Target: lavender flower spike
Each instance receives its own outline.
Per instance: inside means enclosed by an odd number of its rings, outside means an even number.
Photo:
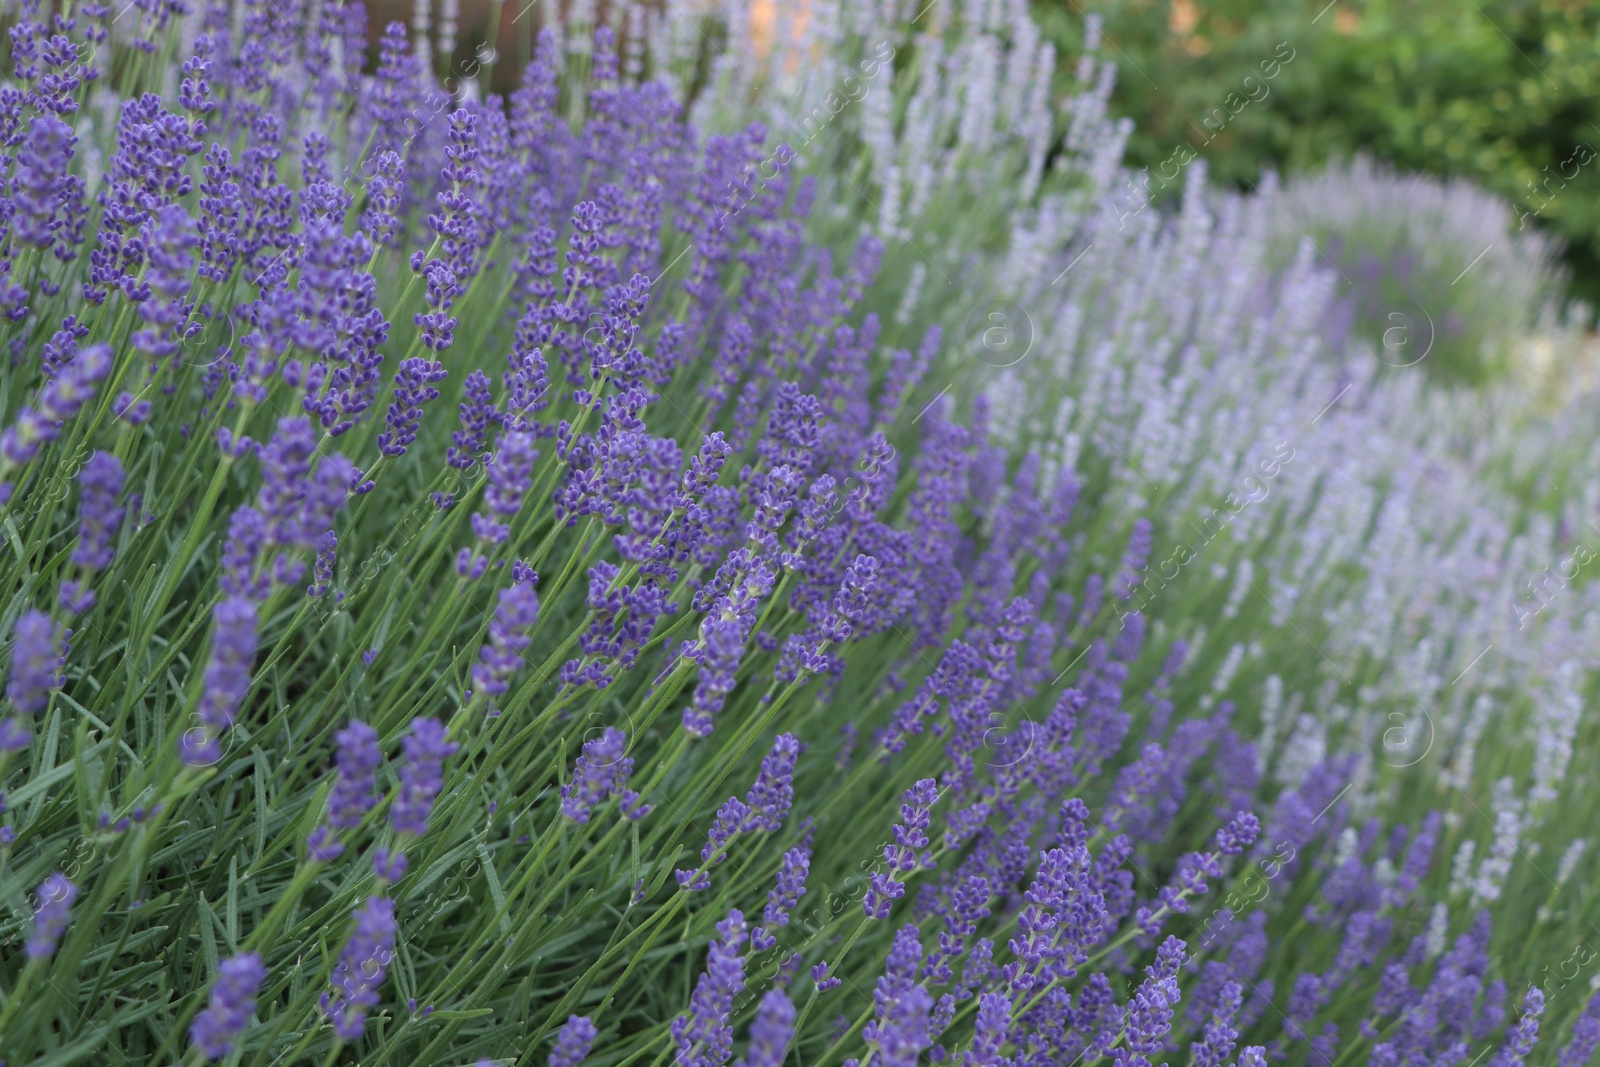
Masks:
[[[582,752],[575,762],[572,780],[561,788],[561,810],[564,817],[582,825],[588,822],[595,807],[617,792],[626,781],[633,768],[633,760],[624,754],[626,749],[626,733],[614,727],[606,727],[601,736],[585,743]]]
[[[405,761],[400,772],[400,791],[390,811],[390,824],[397,832],[419,836],[425,833],[432,806],[443,786],[442,764],[444,759],[458,750],[459,746],[449,741],[446,728],[435,718],[419,718],[413,721],[411,733],[403,742]]]
[[[26,954],[30,960],[46,959],[53,955],[68,922],[70,909],[78,894],[78,887],[63,874],[57,872],[50,875],[37,889],[38,904],[33,914],[33,930],[26,944]]]
[[[331,976],[334,992],[322,994],[320,1005],[340,1039],[350,1041],[360,1038],[364,1032],[367,1013],[380,1001],[376,991],[382,983],[392,959],[396,927],[393,901],[380,897],[371,897],[355,915],[356,925]]]
[[[216,738],[233,725],[251,682],[251,670],[257,649],[257,609],[254,602],[242,595],[233,595],[219,602],[213,610],[214,629],[210,659],[205,670],[203,690],[197,711],[200,726],[187,731],[183,737],[181,755],[184,762],[192,766],[208,766],[217,762],[223,754]]]
[[[863,899],[864,911],[869,918],[883,919],[888,917],[894,901],[905,895],[903,876],[915,870],[920,862],[918,852],[930,844],[926,832],[931,823],[931,808],[938,798],[937,782],[931,778],[918,780],[903,796],[902,821],[893,828],[895,843],[884,847],[884,858],[889,871],[872,873],[868,890]]]
[[[258,990],[267,973],[259,954],[245,953],[220,962],[218,977],[212,988],[209,1007],[195,1018],[190,1029],[191,1039],[207,1060],[222,1058],[233,1050],[236,1038],[242,1033],[255,1009]]]
[[[531,582],[516,582],[500,591],[496,611],[489,628],[488,639],[480,649],[480,662],[472,668],[472,681],[477,690],[492,696],[504,694],[509,688],[509,679],[523,664],[523,653],[530,643],[528,632],[536,623],[539,613],[539,600]]]
[[[742,913],[734,908],[716,928],[719,937],[710,944],[706,969],[701,975],[692,996],[689,1013],[677,1017],[670,1026],[678,1067],[721,1067],[731,1056],[732,1028],[728,1021],[735,998],[744,986],[744,956],[741,949],[747,935]]]
[[[572,1015],[561,1028],[548,1058],[548,1067],[577,1067],[588,1056],[597,1034],[597,1029],[588,1017]]]
[[[772,930],[789,925],[791,911],[806,892],[805,884],[810,864],[810,849],[803,844],[786,851],[763,913],[762,926],[756,928],[752,936],[752,947],[757,951],[765,951],[777,942]]]
[[[318,827],[308,838],[308,853],[312,859],[321,862],[331,862],[343,853],[344,847],[338,840],[338,830],[357,827],[377,803],[375,774],[382,758],[376,730],[364,722],[353,720],[335,736],[339,746],[337,757],[337,777],[328,799],[327,812],[328,824]]]
[[[81,491],[78,541],[71,558],[73,563],[92,570],[103,570],[112,560],[112,542],[123,519],[124,510],[117,506],[117,497],[123,487],[124,475],[120,462],[110,453],[98,450],[85,464],[79,476]]]
[[[328,800],[328,821],[336,828],[352,828],[358,825],[377,802],[375,774],[381,760],[377,730],[361,720],[351,720],[349,724],[335,736],[338,744],[336,781]]]
[[[769,755],[763,759],[758,777],[744,800],[749,812],[741,829],[775,832],[779,829],[793,802],[793,775],[799,753],[799,741],[793,734],[783,733],[776,738]]]
[[[762,999],[750,1028],[750,1046],[746,1057],[738,1061],[734,1067],[782,1067],[794,1029],[795,1011],[793,1004],[781,990],[772,989]]]
[[[64,643],[71,631],[64,632],[45,613],[34,610],[25,613],[17,619],[6,694],[18,714],[0,726],[0,751],[16,751],[28,745],[29,731],[24,720],[40,713],[47,707],[51,692],[62,685],[59,669],[64,657]]]
[[[1239,855],[1254,843],[1260,832],[1260,822],[1254,814],[1246,811],[1242,811],[1222,829],[1216,835],[1217,846],[1222,853],[1229,855]]]

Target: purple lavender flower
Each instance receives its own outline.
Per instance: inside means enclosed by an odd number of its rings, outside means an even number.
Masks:
[[[558,1032],[557,1038],[548,1058],[548,1067],[578,1067],[589,1054],[598,1031],[589,1017],[572,1015]]]
[[[464,470],[471,468],[485,448],[488,430],[491,424],[501,421],[502,416],[496,411],[491,382],[488,375],[479,370],[474,370],[466,378],[463,386],[465,398],[459,405],[462,428],[452,434],[452,443],[447,451],[447,462],[453,467]]]
[[[752,933],[752,948],[756,951],[765,951],[777,942],[772,930],[789,925],[791,911],[806,891],[805,884],[810,864],[810,849],[804,844],[785,851],[773,889],[769,892],[762,918],[762,925]]]
[[[381,762],[378,733],[372,726],[359,720],[352,720],[336,736],[338,751],[336,756],[337,778],[328,799],[328,821],[333,827],[346,829],[359,826],[366,815],[377,803],[376,772]]]
[[[1489,1067],[1521,1067],[1539,1039],[1539,1021],[1545,1006],[1545,996],[1537,987],[1530,987],[1525,996],[1522,1015],[1518,1021],[1506,1034],[1504,1044],[1498,1054],[1489,1061]]]
[[[689,1012],[676,1017],[670,1026],[678,1067],[722,1067],[731,1057],[733,1031],[729,1019],[735,997],[744,988],[744,958],[741,948],[747,936],[743,914],[734,908],[716,928],[718,936],[710,945],[706,969],[700,976],[691,999]]]
[[[64,631],[44,612],[29,610],[17,619],[6,693],[19,715],[31,717],[45,711],[52,692],[64,683],[59,671],[65,655],[64,644],[70,636],[70,631]]]
[[[718,810],[708,837],[707,844],[702,848],[701,859],[708,867],[720,864],[726,857],[726,849],[745,824],[749,814],[749,808],[736,797],[730,797]],[[675,877],[680,887],[688,891],[702,891],[711,887],[709,876],[702,872],[696,878],[696,870],[680,869],[675,871]]]
[[[1260,832],[1260,823],[1253,813],[1241,811],[1225,827],[1218,831],[1216,838],[1217,847],[1224,855],[1240,855],[1254,843]]]
[[[456,296],[462,292],[457,274],[443,260],[431,260],[422,268],[426,281],[426,302],[432,311],[415,313],[414,324],[422,328],[422,341],[425,346],[437,353],[449,348],[453,343],[457,318],[448,314]]]
[[[367,1014],[379,1001],[377,990],[382,983],[393,957],[396,926],[393,901],[377,896],[370,898],[355,915],[355,927],[340,956],[331,976],[333,992],[322,994],[319,1003],[339,1038],[345,1041],[358,1040],[364,1032]]]
[[[1202,1039],[1191,1046],[1193,1067],[1226,1067],[1226,1062],[1233,1050],[1237,1032],[1233,1024],[1242,1002],[1242,987],[1235,981],[1226,981],[1219,993],[1216,1006],[1210,1020],[1205,1027]]]
[[[108,344],[95,344],[78,352],[58,373],[41,387],[31,403],[20,409],[13,424],[0,435],[0,464],[22,465],[32,461],[43,445],[57,439],[63,422],[73,417],[94,394],[96,386],[110,371],[113,364],[112,350]]]
[[[391,247],[399,236],[400,226],[398,215],[404,188],[405,163],[402,157],[394,151],[386,150],[377,154],[374,165],[374,174],[368,187],[370,195],[367,209],[362,221],[362,229],[376,247]],[[389,44],[389,36],[384,36],[385,49]]]
[[[457,751],[459,746],[448,740],[448,731],[438,720],[431,718],[418,718],[413,720],[410,734],[403,740],[404,762],[401,768],[399,793],[390,809],[390,824],[399,833],[420,836],[425,833],[432,806],[444,783],[442,771],[443,760]]]
[[[735,1063],[735,1067],[782,1067],[793,1032],[795,1017],[794,1005],[781,990],[773,989],[764,995],[758,1007],[756,1017],[750,1026],[750,1046],[746,1056]]]
[[[200,725],[185,732],[181,745],[181,757],[190,766],[210,766],[222,758],[222,750],[216,739],[232,726],[251,683],[251,670],[257,649],[257,607],[249,598],[233,594],[219,602],[213,610],[212,646],[196,714]]]
[[[472,670],[472,682],[478,690],[492,697],[501,695],[509,689],[509,679],[523,665],[522,654],[531,642],[529,632],[538,620],[539,600],[531,582],[516,582],[500,591],[497,608],[489,627],[488,639],[480,649],[480,661]]]
[[[776,833],[793,802],[793,775],[799,752],[799,741],[793,734],[783,733],[776,738],[769,755],[763,759],[757,779],[744,799],[748,814],[741,829],[747,831],[762,830]]]
[[[1152,544],[1152,526],[1148,519],[1142,517],[1135,521],[1126,549],[1123,561],[1123,569],[1118,581],[1117,597],[1122,600],[1129,600],[1139,585],[1141,573],[1147,566]]]
[[[442,363],[422,358],[410,358],[402,361],[396,375],[393,400],[387,412],[387,430],[379,434],[377,440],[381,453],[388,456],[402,456],[414,441],[423,412],[423,405],[437,398],[440,394],[434,383],[444,379],[448,373]]]
[[[113,556],[111,544],[124,516],[124,510],[117,505],[117,497],[123,486],[124,477],[121,463],[110,453],[98,450],[85,464],[79,476],[81,490],[78,541],[71,558],[75,564],[93,570],[100,570],[109,565]]]
[[[149,294],[138,306],[145,326],[129,338],[134,347],[158,360],[168,360],[178,352],[180,345],[177,331],[192,310],[184,299],[192,285],[193,263],[192,251],[200,242],[193,219],[181,206],[170,204],[148,219],[141,231],[140,242],[148,259],[144,282]]]
[[[218,968],[218,977],[212,988],[209,1006],[194,1019],[190,1029],[191,1040],[206,1059],[218,1059],[230,1053],[255,1010],[257,993],[267,971],[257,953],[244,953],[222,961]]]
[[[1002,994],[990,992],[980,996],[972,1045],[964,1062],[964,1067],[999,1067],[1004,1061],[1001,1054],[1004,1046],[1011,1038],[1010,1031],[1011,1025],[1009,1000]]]
[[[16,167],[12,190],[14,215],[12,221],[13,233],[20,242],[46,249],[52,242],[69,166],[77,140],[70,126],[53,115],[39,115],[32,121],[26,140],[16,157]]]
[[[1136,1055],[1146,1057],[1156,1055],[1164,1050],[1174,1011],[1180,996],[1176,975],[1183,959],[1183,942],[1170,937],[1158,953],[1157,962],[1146,968],[1147,979],[1136,989],[1125,1010],[1123,1020],[1123,1034],[1126,1048]]]
[[[535,447],[536,437],[530,431],[512,430],[499,437],[496,451],[486,468],[485,510],[471,517],[474,535],[480,540],[492,544],[503,543],[510,535],[509,522],[517,515],[523,505],[523,495],[531,482],[533,469],[539,454]]]
[[[863,906],[867,917],[875,919],[888,918],[893,901],[904,896],[903,875],[916,870],[920,862],[918,853],[930,843],[926,832],[931,823],[931,808],[939,797],[937,781],[929,778],[919,780],[905,792],[901,809],[902,821],[893,828],[895,843],[885,846],[884,857],[889,872],[875,872],[870,877],[868,890],[863,899]]]
[[[1573,1025],[1570,1041],[1561,1051],[1556,1067],[1587,1067],[1600,1043],[1600,993],[1596,993],[1589,999],[1581,1016]]]
[[[561,788],[561,809],[563,816],[579,824],[588,823],[594,808],[619,791],[624,795],[624,808],[629,795],[637,800],[637,795],[622,789],[633,769],[633,760],[626,755],[626,733],[614,727],[606,727],[599,737],[586,742],[574,766],[571,781]]]
[[[379,848],[373,853],[373,868],[375,877],[381,882],[392,884],[398,882],[404,875],[410,862],[403,852]]]
[[[70,909],[78,894],[78,887],[63,874],[58,872],[50,875],[36,890],[38,901],[33,916],[33,928],[26,945],[26,954],[30,960],[46,959],[53,955],[69,920]]]
[[[930,1030],[930,1016],[934,999],[922,985],[915,985],[889,1004],[881,1019],[869,1023],[864,1035],[870,1046],[877,1049],[883,1067],[916,1067],[923,1052],[934,1043]]]

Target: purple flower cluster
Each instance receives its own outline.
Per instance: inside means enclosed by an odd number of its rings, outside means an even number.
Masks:
[[[98,451],[86,463],[79,476],[81,491],[79,510],[78,542],[70,558],[73,563],[90,574],[108,567],[113,557],[112,543],[124,518],[125,509],[117,503],[125,480],[121,463],[110,453]],[[74,614],[81,614],[91,609],[97,600],[94,592],[78,579],[63,580],[60,591],[60,599],[63,609]]]
[[[218,977],[212,988],[209,1006],[195,1017],[190,1029],[191,1040],[206,1059],[218,1059],[230,1053],[255,1010],[257,993],[266,976],[266,971],[259,954],[244,953],[222,961],[218,968]]]
[[[107,344],[97,344],[77,351],[37,392],[29,403],[19,410],[12,424],[0,433],[0,474],[10,467],[28,464],[44,446],[59,437],[64,422],[73,418],[93,396],[98,385],[109,373],[113,365],[112,350]]]
[[[394,903],[385,897],[370,897],[354,915],[355,926],[331,975],[332,993],[322,993],[319,1003],[339,1038],[345,1041],[357,1040],[364,1033],[368,1014],[379,1002],[378,990],[393,959],[396,928]]]
[[[769,754],[763,760],[756,780],[744,799],[730,797],[717,811],[707,842],[701,851],[701,859],[706,867],[718,865],[727,858],[727,849],[740,833],[764,832],[773,834],[779,830],[793,802],[793,776],[800,749],[799,740],[790,734],[781,734],[776,738]],[[674,874],[679,886],[687,891],[702,891],[712,886],[706,870],[678,869]]]
[[[531,642],[529,632],[539,618],[539,600],[531,581],[518,581],[500,590],[498,604],[489,626],[488,640],[481,647],[478,664],[473,667],[472,680],[478,691],[492,698],[502,695],[510,688],[509,678],[523,665],[522,654]]]
[[[620,812],[629,820],[636,821],[648,814],[652,807],[641,803],[640,794],[625,787],[633,767],[633,760],[625,754],[627,739],[624,732],[614,727],[606,727],[600,737],[587,741],[574,765],[571,781],[561,788],[561,810],[564,817],[578,824],[587,823],[596,807],[614,795],[618,797]]]
[[[1047,104],[1055,55],[1015,3],[910,28],[894,5],[819,5],[800,49],[771,52],[775,71],[742,107],[833,69],[830,48],[880,28],[886,45],[917,35],[915,63],[839,121],[881,211],[869,226],[899,236],[939,200],[949,175],[1025,190],[1002,259],[954,246],[938,265],[870,232],[824,248],[807,235],[856,233],[849,204],[813,219],[816,163],[771,146],[763,124],[702,138],[687,120],[725,103],[746,4],[725,5],[713,36],[729,44],[703,71],[683,47],[690,22],[647,6],[601,5],[627,27],[568,39],[584,8],[542,33],[521,85],[507,97],[474,80],[443,109],[430,45],[455,43],[455,0],[418,5],[415,49],[402,25],[384,29],[369,73],[365,7],[335,0],[306,9],[139,0],[117,47],[163,56],[176,43],[172,92],[117,97],[151,62],[110,62],[112,13],[96,2],[49,14],[23,0],[12,29],[12,82],[0,87],[0,320],[17,386],[0,436],[0,517],[37,542],[16,554],[19,590],[59,580],[52,615],[19,600],[5,683],[0,764],[30,747],[35,720],[78,703],[131,738],[169,706],[159,665],[194,664],[167,719],[188,767],[218,765],[239,720],[290,701],[302,717],[256,735],[268,747],[324,736],[340,721],[331,783],[302,780],[309,761],[264,757],[279,776],[183,773],[171,794],[101,818],[96,845],[142,827],[90,876],[160,885],[176,945],[188,937],[173,878],[188,878],[193,838],[158,820],[206,778],[224,827],[255,805],[317,823],[282,908],[324,907],[329,893],[373,893],[357,908],[320,1007],[341,1042],[357,1041],[393,964],[404,878],[435,886],[483,787],[494,866],[461,915],[439,914],[406,930],[420,940],[401,985],[448,993],[493,967],[538,973],[486,1002],[565,1019],[549,1053],[550,1067],[580,1067],[599,1042],[600,1023],[622,1043],[601,1058],[653,1055],[641,1006],[655,999],[604,986],[616,961],[584,911],[627,904],[617,945],[640,946],[623,973],[670,988],[670,970],[718,914],[766,895],[760,925],[735,908],[718,924],[687,1008],[656,1036],[670,1038],[678,1067],[750,1067],[844,1057],[858,1033],[870,1066],[1335,1062],[1359,1042],[1373,1065],[1460,1064],[1486,1044],[1484,1067],[1520,1067],[1575,1008],[1530,989],[1510,1023],[1485,916],[1447,948],[1449,900],[1427,934],[1393,948],[1435,882],[1438,846],[1462,836],[1429,814],[1413,834],[1340,803],[1357,770],[1317,717],[1347,695],[1244,696],[1268,656],[1235,625],[1258,561],[1286,601],[1326,588],[1234,526],[1245,552],[1188,571],[1218,619],[1147,618],[1158,526],[1108,503],[1142,493],[1191,505],[1232,457],[1187,454],[1258,415],[1234,348],[1261,355],[1257,320],[1312,352],[1325,280],[1298,265],[1209,289],[1200,248],[1218,263],[1273,259],[1196,185],[1177,218],[1132,227],[1125,245],[1090,209],[1127,135],[1104,116],[1109,70],[1085,55],[1063,144]],[[1108,418],[1152,400],[1138,422],[1097,435],[1119,453],[1180,459],[1149,471],[1031,409],[1039,377],[997,378],[996,391],[921,404],[940,385],[938,328],[913,327],[926,266],[956,295],[990,272],[1010,283],[1083,239],[1127,253],[1104,292],[1073,288],[1052,329]],[[1361,519],[1306,534],[1320,546],[1410,544],[1411,476],[1314,479],[1278,517],[1337,508]],[[261,955],[218,964],[191,1057],[235,1056],[258,1009],[277,1016]],[[1496,790],[1496,840],[1486,856],[1458,853],[1454,899],[1497,900],[1521,834],[1556,794]],[[872,1007],[822,1046],[790,997],[807,962],[819,995],[861,976]],[[379,729],[405,733],[384,835],[349,872],[325,869],[376,815],[383,758]],[[55,958],[79,890],[64,873],[41,886],[26,955]],[[1578,714],[1542,698],[1534,763],[1547,791],[1570,761]],[[385,1055],[471,1040],[474,1054],[495,1039],[458,1010],[435,1036],[414,1021],[385,1032]],[[1445,524],[1485,559],[1523,559],[1491,509]],[[1434,638],[1403,612],[1404,683],[1437,689]],[[1578,1067],[1600,1043],[1600,998],[1581,1015],[1558,1067]],[[1292,924],[1337,946],[1294,963],[1267,934]],[[90,782],[170,785],[93,762],[126,754],[119,737],[80,767]],[[1449,725],[1463,795],[1486,720]],[[1344,367],[1295,377],[1390,411]],[[652,902],[663,858],[699,847],[677,895]],[[1198,950],[1163,933],[1217,888]],[[72,618],[113,628],[67,671]],[[403,565],[341,583],[349,558],[392,549]],[[777,734],[742,796],[721,791],[762,738]],[[637,720],[584,738],[570,770],[538,755],[574,748],[582,723]],[[852,869],[861,916],[818,880]],[[248,858],[248,897],[280,875],[270,856]],[[1037,199],[1040,181],[1084,179],[1078,195]],[[632,789],[637,758],[670,821]],[[54,508],[79,474],[75,532]],[[821,765],[799,764],[818,736],[841,739]],[[61,829],[23,813],[29,847]],[[1356,1034],[1338,1013],[1375,990]],[[1180,245],[1189,273],[1176,281],[1160,256]],[[1239,1047],[1242,1036],[1280,1026],[1273,1045]],[[307,924],[279,925],[278,961]],[[633,842],[632,869],[597,842]],[[467,946],[435,982],[452,937]],[[1560,682],[1581,708],[1581,670]]]
[[[32,930],[26,944],[26,955],[31,960],[45,960],[53,955],[69,921],[71,907],[78,895],[79,888],[62,873],[57,872],[50,875],[36,890],[37,901],[32,918]]]
[[[597,1034],[597,1029],[588,1017],[573,1015],[562,1025],[548,1058],[548,1067],[577,1067],[587,1058]]]
[[[377,730],[360,720],[353,720],[335,736],[338,746],[336,759],[337,773],[327,804],[327,825],[318,827],[308,838],[308,854],[321,862],[329,862],[341,855],[344,847],[337,839],[338,830],[356,828],[377,804],[376,772],[382,761]]]
[[[400,781],[399,792],[390,809],[389,823],[398,833],[419,836],[426,833],[430,814],[435,800],[444,786],[443,761],[458,750],[459,746],[449,740],[447,728],[435,718],[418,718],[412,722],[410,732],[402,743],[404,758],[399,774]]]
[[[901,809],[901,822],[894,826],[894,844],[886,845],[883,856],[887,871],[876,871],[871,875],[869,888],[862,901],[866,915],[873,919],[887,919],[894,901],[905,895],[905,878],[925,861],[922,852],[930,843],[927,831],[931,824],[931,809],[939,798],[938,785],[933,779],[921,779],[905,792]]]
[[[747,937],[743,914],[735,908],[717,926],[717,939],[711,942],[705,970],[700,976],[693,993],[688,1012],[675,1017],[670,1027],[678,1067],[722,1067],[731,1057],[733,1030],[729,1018],[735,998],[745,985],[743,945]]]
[[[17,618],[5,695],[15,709],[0,725],[0,752],[17,751],[27,746],[31,735],[29,723],[48,706],[51,693],[63,684],[61,668],[65,661],[71,632],[62,628],[43,612],[29,611]]]

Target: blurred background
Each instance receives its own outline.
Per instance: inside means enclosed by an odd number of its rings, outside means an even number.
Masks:
[[[1383,352],[1397,308],[1427,311],[1431,372],[1455,383],[1482,385],[1507,373],[1557,400],[1600,374],[1593,310],[1600,298],[1600,4],[1588,0],[990,0],[1001,7],[1028,6],[1056,53],[1055,132],[1063,135],[1089,25],[1095,24],[1095,53],[1117,67],[1110,112],[1131,127],[1121,177],[1127,199],[1174,211],[1191,171],[1214,187],[1266,197],[1280,225],[1276,243],[1285,261],[1309,238],[1342,279],[1338,314],[1324,326],[1335,347],[1353,333]],[[412,41],[426,41],[435,71],[452,94],[507,93],[516,86],[542,27],[612,25],[621,40],[640,36],[637,11],[593,0],[369,0],[371,62],[383,27],[393,20],[408,25]],[[700,30],[701,80],[712,56],[734,48],[717,0],[659,0],[644,7]],[[758,1],[740,9],[748,56],[764,54],[778,13],[774,3]],[[788,0],[781,15],[799,28],[817,0]],[[925,25],[941,21],[940,0],[929,0]],[[568,35],[579,46],[589,30]]]
[[[1081,41],[1084,11],[1099,13],[1120,71],[1113,106],[1136,122],[1128,153],[1132,164],[1155,167],[1181,143],[1198,144],[1209,132],[1190,125],[1241,89],[1240,81],[1283,41],[1297,54],[1270,83],[1271,98],[1241,109],[1204,148],[1214,180],[1238,184],[1257,181],[1267,167],[1297,175],[1364,153],[1406,171],[1471,180],[1526,213],[1525,223],[1560,239],[1572,291],[1593,303],[1600,294],[1600,183],[1594,154],[1600,144],[1600,5],[1587,0],[1258,0],[1049,0],[1034,5],[1035,15],[1066,55]]]
[[[1081,49],[1086,14],[1102,18],[1108,55],[1119,67],[1112,107],[1135,122],[1126,162],[1156,171],[1184,145],[1204,155],[1213,181],[1247,189],[1270,169],[1291,177],[1364,155],[1403,171],[1471,181],[1514,207],[1518,225],[1555,238],[1569,294],[1600,304],[1600,5],[1589,0],[1178,0],[1038,0],[1032,11],[1061,56]],[[433,33],[453,7],[458,27],[449,65],[458,70],[471,61],[499,25],[492,90],[510,89],[537,29],[554,18],[605,19],[604,4],[543,0],[434,0]],[[412,0],[370,0],[372,44],[389,20],[415,26],[417,13]],[[1268,80],[1259,67],[1279,51],[1290,59]],[[1074,69],[1064,62],[1057,69],[1064,96]],[[1227,119],[1205,123],[1220,108]],[[787,0],[802,11],[811,0]]]

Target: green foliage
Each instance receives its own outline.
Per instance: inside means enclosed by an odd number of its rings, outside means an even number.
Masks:
[[[1128,161],[1153,171],[1185,145],[1205,159],[1217,180],[1248,187],[1267,169],[1306,170],[1364,152],[1404,170],[1470,179],[1514,203],[1524,225],[1539,225],[1565,241],[1575,292],[1593,302],[1600,288],[1600,184],[1593,152],[1600,147],[1600,6],[1572,0],[1334,0],[1175,0],[1042,0],[1034,6],[1044,32],[1068,55],[1081,38],[1083,12],[1100,15],[1120,74],[1112,108],[1136,121]],[[1244,84],[1283,42],[1295,57],[1258,90]],[[1221,130],[1207,129],[1203,120],[1220,107],[1231,113]]]

